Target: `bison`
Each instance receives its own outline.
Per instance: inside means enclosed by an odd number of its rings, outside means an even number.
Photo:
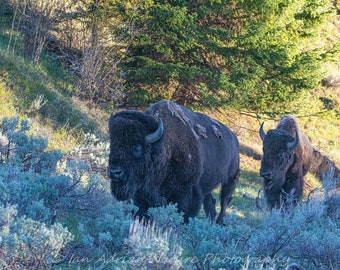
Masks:
[[[324,175],[325,175],[329,172],[332,171],[332,176],[335,180],[339,178],[340,180],[340,170],[333,161],[328,158],[328,157],[324,155],[318,150],[314,148],[313,151],[313,160],[312,165],[309,172],[315,175],[321,181],[323,181]],[[336,187],[340,188],[340,182],[338,182]]]
[[[186,223],[189,217],[196,217],[203,203],[206,215],[214,220],[216,215],[215,200],[210,192],[221,183],[221,190],[220,197],[221,209],[216,222],[222,223],[226,208],[230,201],[237,182],[239,178],[239,142],[231,130],[219,122],[201,113],[192,111],[171,101],[162,100],[152,105],[143,112],[132,110],[126,110],[111,115],[109,120],[110,146],[108,173],[111,180],[111,192],[117,200],[132,200],[139,209],[137,215],[146,216],[148,208],[162,206],[170,203],[177,204],[178,210],[183,212]]]
[[[313,148],[307,137],[302,133],[294,116],[290,115],[285,115],[280,121],[276,128],[269,131],[265,134],[262,123],[259,133],[263,143],[263,156],[261,163],[260,174],[264,180],[264,193],[269,207],[274,208],[279,208],[282,206],[288,206],[288,204],[295,204],[302,199],[304,181],[304,177],[310,168],[313,156]]]

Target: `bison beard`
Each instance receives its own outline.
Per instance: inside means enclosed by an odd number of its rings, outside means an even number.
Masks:
[[[285,207],[296,203],[301,200],[303,192],[304,181],[304,177],[308,171],[312,163],[313,149],[308,139],[300,130],[295,118],[291,115],[287,115],[281,119],[276,129],[271,130],[265,135],[262,123],[260,130],[260,136],[263,142],[263,157],[261,162],[260,175],[265,179],[263,184],[265,195],[268,205],[272,208]]]
[[[221,183],[221,210],[216,222],[222,223],[226,208],[230,201],[239,178],[239,146],[237,138],[227,127],[215,120],[203,114],[194,112],[171,101],[161,101],[150,106],[145,112],[133,111],[123,111],[111,116],[109,121],[110,141],[110,150],[108,172],[111,182],[111,192],[117,200],[127,200],[132,199],[139,208],[138,215],[145,216],[149,207],[162,206],[171,203],[177,204],[178,209],[183,212],[185,221],[190,217],[196,217],[203,203],[206,215],[214,220],[216,215],[215,200],[210,192]]]

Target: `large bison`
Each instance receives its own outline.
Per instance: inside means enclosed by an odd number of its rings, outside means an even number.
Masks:
[[[144,216],[149,208],[161,206],[171,203],[176,203],[179,210],[183,212],[185,221],[190,217],[195,217],[203,203],[206,215],[212,219],[216,217],[215,200],[210,192],[221,183],[221,192],[220,197],[221,209],[216,222],[221,223],[224,217],[226,208],[231,199],[234,190],[239,178],[239,145],[236,137],[231,130],[219,122],[203,114],[192,111],[173,102],[164,100],[150,106],[145,112],[130,110],[123,111],[112,115],[109,120],[110,146],[108,173],[111,180],[111,190],[116,199],[121,200],[133,199],[135,205],[139,207],[138,216]]]
[[[287,206],[287,204],[294,204],[300,200],[303,193],[304,177],[310,168],[313,156],[313,148],[307,137],[301,131],[295,118],[291,115],[284,116],[275,129],[269,130],[266,135],[263,129],[263,122],[260,128],[260,136],[263,142],[263,157],[261,163],[260,174],[264,179],[264,189],[265,195],[268,205],[272,208],[278,208],[282,206]]]

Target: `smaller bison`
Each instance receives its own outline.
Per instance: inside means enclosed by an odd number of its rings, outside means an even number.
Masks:
[[[333,175],[332,175],[334,179],[340,178],[340,170],[332,160],[331,160],[326,156],[322,154],[319,150],[315,149],[313,149],[313,160],[312,165],[309,172],[313,174],[321,181],[324,181],[323,176],[327,174],[329,171],[333,171]],[[340,188],[340,182],[338,182],[336,187]]]
[[[304,177],[311,167],[313,156],[313,148],[307,137],[302,133],[294,116],[290,115],[286,115],[281,120],[275,129],[270,130],[265,134],[262,123],[259,133],[263,143],[263,157],[261,163],[260,174],[264,180],[264,189],[266,200],[270,208],[278,208],[287,206],[291,204],[295,204],[302,199],[304,183]]]

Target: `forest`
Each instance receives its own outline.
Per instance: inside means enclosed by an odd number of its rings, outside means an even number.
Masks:
[[[285,113],[294,115],[315,149],[340,167],[340,2],[336,0],[201,0],[197,1],[167,0],[0,0],[0,269],[272,269],[340,269],[340,199],[337,184],[340,180],[333,170],[307,175],[302,203],[288,211],[267,209],[259,171],[262,143],[258,131],[263,121],[267,130],[274,127]],[[109,152],[108,121],[110,114],[126,109],[142,110],[162,99],[170,100],[213,117],[231,128],[241,143],[241,175],[222,226],[205,218],[204,210],[186,223],[174,204],[148,210],[152,222],[142,222],[134,217],[138,209],[131,201],[119,202],[112,196],[107,171]],[[220,191],[218,187],[213,194],[218,202]]]

